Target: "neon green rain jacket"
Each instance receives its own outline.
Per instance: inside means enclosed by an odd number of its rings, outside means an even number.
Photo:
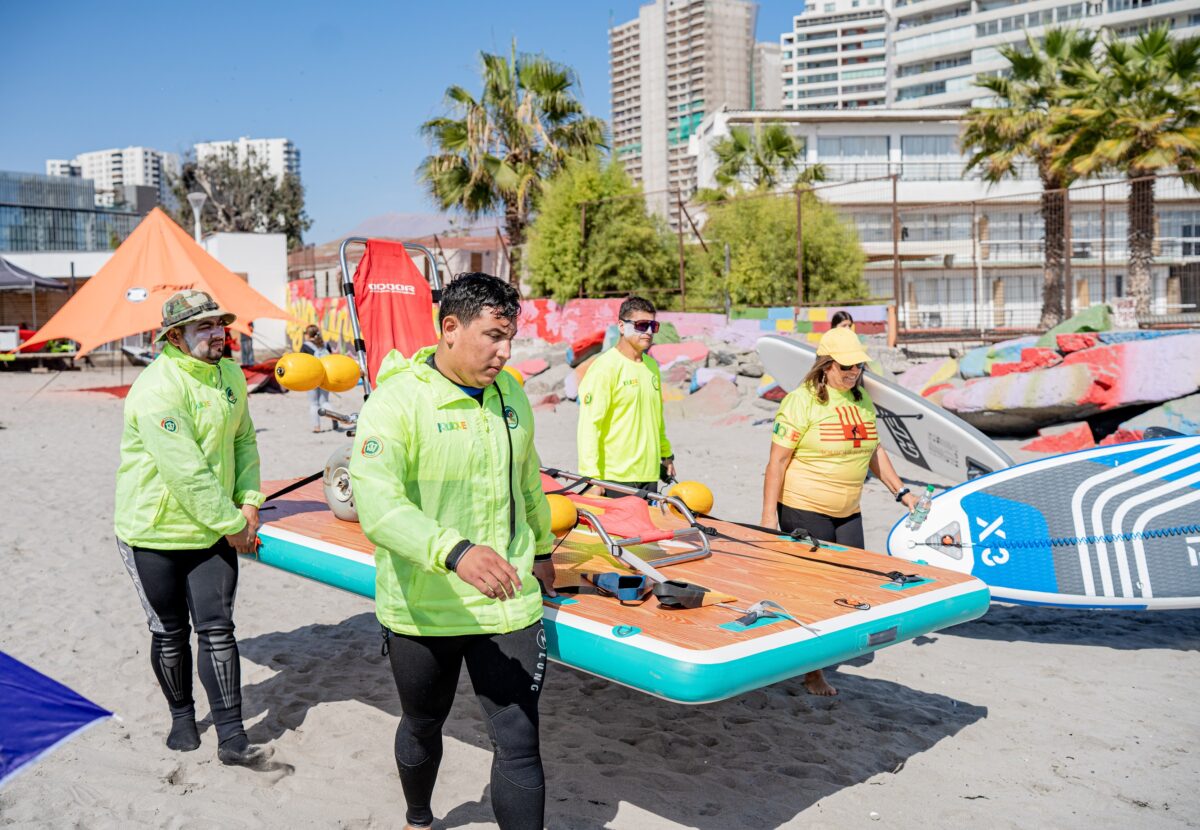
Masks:
[[[246,379],[238,365],[225,358],[215,366],[189,356],[168,343],[159,357],[135,380],[125,401],[120,466],[117,473],[115,528],[117,537],[132,546],[164,550],[207,549],[223,536],[240,531],[246,525],[239,504],[261,505],[265,497],[260,491],[260,462],[254,428],[248,411]]]
[[[400,634],[443,636],[514,631],[535,623],[543,614],[539,585],[532,575],[533,556],[553,548],[549,507],[541,487],[539,458],[534,445],[534,418],[528,399],[517,381],[504,371],[483,393],[482,406],[426,362],[436,347],[419,350],[410,361],[394,350],[382,360],[375,389],[361,411],[350,466],[354,497],[363,532],[376,546],[376,616],[385,627]],[[487,597],[446,568],[447,555],[463,540],[489,546],[507,558],[522,580],[521,595],[503,602]],[[515,535],[509,536],[510,492],[515,505]],[[513,449],[510,480],[509,438]]]
[[[580,474],[615,482],[651,482],[659,480],[661,460],[672,455],[672,448],[665,431],[660,372],[657,362],[647,354],[640,362],[627,358],[616,348],[611,348],[596,359],[579,385],[580,414],[577,429],[577,443]]]

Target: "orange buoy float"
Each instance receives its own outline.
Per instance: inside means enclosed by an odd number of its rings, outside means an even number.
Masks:
[[[292,391],[309,391],[318,387],[325,381],[325,371],[322,362],[314,356],[306,353],[299,352],[287,353],[278,359],[275,369],[275,375],[278,381],[283,387]]]
[[[358,362],[349,356],[342,354],[328,354],[320,359],[325,375],[324,381],[320,383],[320,387],[331,392],[339,393],[351,391],[358,383],[361,377],[361,371]]]
[[[546,496],[551,510],[551,527],[553,535],[558,537],[565,535],[575,527],[578,521],[578,514],[575,504],[566,496],[559,494],[550,494]]]
[[[666,494],[679,499],[695,514],[710,514],[714,505],[714,497],[712,491],[705,485],[696,481],[681,481],[671,486]]]

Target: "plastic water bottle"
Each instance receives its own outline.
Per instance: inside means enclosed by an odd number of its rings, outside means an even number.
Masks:
[[[908,528],[912,530],[918,529],[927,518],[931,508],[931,503],[934,491],[933,485],[927,485],[925,493],[920,498],[918,502],[914,507],[908,519]]]

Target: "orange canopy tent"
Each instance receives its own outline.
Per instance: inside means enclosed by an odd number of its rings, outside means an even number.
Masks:
[[[210,255],[160,208],[154,208],[141,222],[107,262],[28,342],[33,343],[57,339],[70,339],[79,342],[78,358],[85,355],[98,346],[127,336],[157,329],[161,325],[161,305],[175,292],[185,289],[198,289],[210,293],[221,307],[239,318],[232,328],[248,334],[247,324],[258,318],[290,319],[290,315],[267,299]]]

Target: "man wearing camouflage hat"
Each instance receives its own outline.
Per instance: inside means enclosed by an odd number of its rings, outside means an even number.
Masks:
[[[232,618],[238,571],[237,554],[254,552],[261,502],[259,460],[255,431],[247,408],[245,375],[233,361],[221,358],[227,326],[236,319],[203,291],[185,289],[166,300],[158,341],[165,343],[162,354],[134,381],[125,403],[120,466],[117,475],[115,529],[121,553],[149,621],[152,667],[170,707],[172,723],[166,742],[171,750],[190,751],[200,747],[193,700],[189,613],[199,640],[198,672],[207,694],[218,741],[218,758],[227,765],[257,766],[270,757],[271,749],[249,744],[242,722],[239,657]]]

